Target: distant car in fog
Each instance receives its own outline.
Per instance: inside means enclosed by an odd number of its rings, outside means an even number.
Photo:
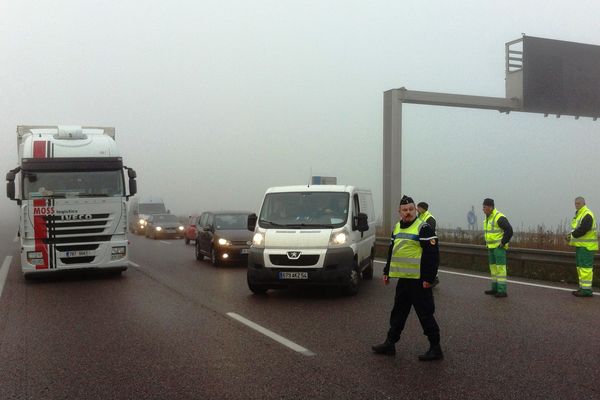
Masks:
[[[206,212],[202,213],[197,222],[197,233],[195,245],[195,251],[196,259],[200,261],[207,257],[215,267],[224,262],[239,262],[245,265],[247,262],[248,251],[251,244],[253,233],[247,230],[247,219],[251,212],[241,211],[236,211],[228,212],[225,211],[221,212]]]
[[[184,231],[184,226],[180,223],[175,215],[169,214],[154,214],[156,215],[151,215],[147,218],[146,223],[145,236],[152,239],[165,238],[179,238],[183,237]]]
[[[184,229],[184,236],[185,244],[189,244],[191,242],[189,241],[194,241],[196,240],[197,230],[197,226],[198,220],[201,218],[198,216],[191,216],[188,218],[188,222]]]

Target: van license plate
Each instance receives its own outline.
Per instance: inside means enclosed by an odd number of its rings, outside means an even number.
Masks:
[[[279,279],[294,279],[307,280],[308,278],[308,272],[279,272]]]

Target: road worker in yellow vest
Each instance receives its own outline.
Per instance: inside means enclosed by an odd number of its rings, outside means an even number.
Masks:
[[[490,290],[486,290],[485,294],[492,295],[498,298],[507,297],[507,273],[506,250],[514,232],[507,218],[495,208],[494,200],[490,198],[486,198],[483,202],[483,211],[486,217],[483,224],[485,241],[488,249],[488,257],[492,283]]]
[[[571,292],[578,297],[592,297],[593,260],[594,254],[598,249],[597,225],[594,214],[587,208],[584,197],[576,197],[575,202],[576,213],[571,223],[572,231],[566,236],[570,246],[574,246],[576,251],[576,264],[579,281],[579,290]]]
[[[393,308],[390,317],[390,325],[385,342],[371,347],[374,353],[385,355],[396,355],[395,343],[399,340],[412,306],[414,307],[424,332],[431,346],[427,352],[419,356],[419,360],[424,361],[441,360],[443,356],[440,341],[439,327],[434,317],[435,308],[432,287],[439,266],[439,251],[437,237],[433,229],[425,222],[417,217],[417,212],[413,199],[404,195],[399,206],[400,220],[396,225],[393,232],[389,249],[387,262],[383,272],[383,285],[388,285],[391,278],[398,278]]]

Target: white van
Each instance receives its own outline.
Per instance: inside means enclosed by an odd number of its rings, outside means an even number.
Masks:
[[[255,232],[252,245],[249,251],[247,278],[250,291],[261,295],[271,288],[310,284],[342,286],[349,295],[357,294],[360,275],[365,279],[372,279],[375,250],[375,217],[371,191],[350,186],[338,185],[301,186],[274,187],[267,190],[258,216],[252,214],[248,219],[248,229]]]

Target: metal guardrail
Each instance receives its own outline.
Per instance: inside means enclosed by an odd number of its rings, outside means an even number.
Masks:
[[[577,283],[578,279],[575,266],[575,256],[574,251],[565,251],[543,250],[527,248],[514,248],[510,247],[507,253],[508,276],[516,276],[533,279],[561,282]],[[483,245],[465,244],[460,243],[440,242],[440,266],[483,272],[489,272],[487,248]],[[386,258],[389,246],[389,237],[377,237],[376,242],[376,255]],[[594,286],[600,287],[600,273],[596,273],[592,282]],[[595,254],[595,264],[600,265],[600,255]]]

